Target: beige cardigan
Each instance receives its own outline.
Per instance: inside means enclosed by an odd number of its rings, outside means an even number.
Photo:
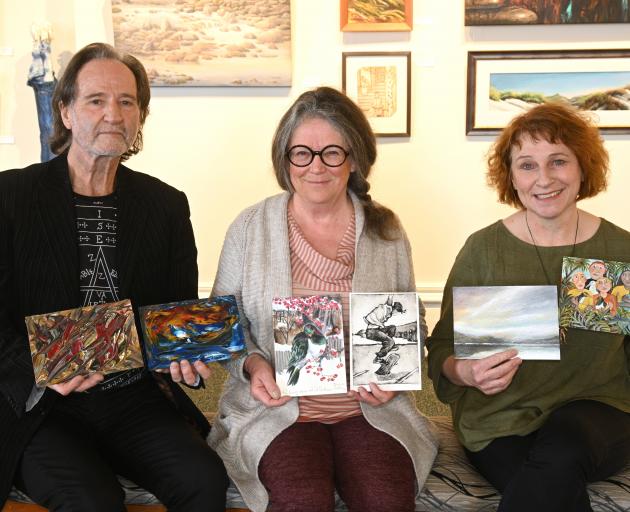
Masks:
[[[288,192],[268,198],[243,211],[231,225],[226,235],[212,295],[234,294],[237,298],[249,353],[259,353],[273,364],[274,357],[271,306],[273,296],[291,296],[292,288],[287,219]],[[277,435],[298,419],[298,400],[294,399],[281,407],[269,408],[251,397],[248,380],[243,371],[244,357],[226,364],[230,374],[220,401],[218,413],[209,437],[209,443],[223,459],[228,473],[240,491],[247,506],[254,512],[265,512],[268,502],[268,494],[258,477],[258,464],[267,447]],[[353,292],[415,291],[410,244],[405,236],[393,242],[377,239],[364,233],[364,216],[362,207],[356,197],[351,194],[355,210],[356,226],[355,270],[352,283]],[[413,461],[419,493],[423,486],[437,452],[437,438],[430,421],[418,412],[412,397],[407,393],[401,393],[385,405],[378,407],[361,404],[363,414],[370,424],[397,439],[408,451]],[[422,322],[422,339],[426,338],[426,325]]]

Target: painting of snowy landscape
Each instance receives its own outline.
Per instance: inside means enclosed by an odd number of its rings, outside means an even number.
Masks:
[[[483,287],[453,287],[454,337],[455,357],[459,359],[478,359],[513,348],[518,349],[518,358],[533,360],[560,360],[557,286],[485,286]]]
[[[421,390],[419,322],[418,302],[416,293],[350,293],[350,388],[356,390],[362,386],[368,388],[369,383],[376,383],[384,390]]]

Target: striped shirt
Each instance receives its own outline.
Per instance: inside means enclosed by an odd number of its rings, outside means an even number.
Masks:
[[[288,228],[293,288],[291,293],[295,296],[304,296],[333,294],[341,298],[342,308],[346,369],[349,368],[348,342],[349,316],[349,293],[352,288],[352,279],[354,270],[355,238],[356,227],[354,214],[339,244],[335,260],[329,259],[314,249],[304,236],[293,216],[288,212]],[[299,397],[299,422],[316,421],[324,423],[333,423],[362,414],[359,401],[344,394],[332,395],[308,396]]]

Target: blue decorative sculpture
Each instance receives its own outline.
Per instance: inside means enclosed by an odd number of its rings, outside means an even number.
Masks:
[[[57,81],[51,66],[51,47],[52,31],[49,23],[33,24],[31,31],[33,38],[32,62],[29,69],[27,85],[33,87],[35,96],[40,134],[41,156],[41,162],[47,161],[55,156],[50,149],[49,141],[52,134],[52,112],[51,103],[53,91]]]

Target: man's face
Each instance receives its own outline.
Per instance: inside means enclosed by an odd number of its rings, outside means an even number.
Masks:
[[[136,82],[133,73],[123,64],[115,60],[107,59],[97,59],[89,62],[81,69],[77,77],[76,88],[76,96],[70,105],[60,105],[63,123],[72,133],[71,152],[77,152],[85,158],[92,159],[99,157],[118,157],[125,153],[136,139],[140,124],[140,113],[137,100]]]

